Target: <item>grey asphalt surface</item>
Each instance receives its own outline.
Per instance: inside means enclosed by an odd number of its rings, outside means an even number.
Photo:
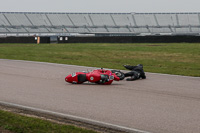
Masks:
[[[98,85],[86,83],[79,85],[70,84],[65,82],[64,78],[69,74],[77,71],[92,70],[95,68],[67,65],[24,61],[2,60],[0,58],[0,101],[12,103],[37,108],[72,115],[99,121],[118,125],[150,132],[161,133],[196,133],[200,132],[200,78],[149,73],[146,73],[148,79],[128,82],[124,80],[119,82],[114,81],[112,85]]]

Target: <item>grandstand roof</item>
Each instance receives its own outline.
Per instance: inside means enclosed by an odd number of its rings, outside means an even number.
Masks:
[[[200,13],[62,13],[40,12],[0,12],[0,36],[19,35],[23,35],[27,36],[38,35],[42,36],[51,35],[71,35],[90,34],[99,35],[97,34],[106,35],[199,35],[200,31]]]

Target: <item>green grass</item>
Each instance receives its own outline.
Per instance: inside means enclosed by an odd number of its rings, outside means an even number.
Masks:
[[[106,43],[101,44],[95,43],[84,43],[82,44],[27,44],[0,44],[0,58],[5,59],[29,60],[34,61],[48,62],[66,64],[70,64],[88,66],[109,68],[116,69],[124,69],[122,65],[127,64],[133,65],[142,64],[144,65],[144,70],[148,72],[161,73],[190,76],[200,76],[200,43],[178,43],[152,44],[148,43],[132,44],[110,44]]]
[[[67,125],[58,124],[36,118],[27,117],[4,111],[1,111],[0,109],[0,127],[7,130],[17,133],[96,133],[96,132],[89,130],[78,128],[73,126]]]

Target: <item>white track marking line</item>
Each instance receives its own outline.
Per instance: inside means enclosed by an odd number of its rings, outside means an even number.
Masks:
[[[90,124],[93,124],[99,126],[97,125],[101,126],[115,129],[126,132],[130,132],[131,133],[131,132],[136,133],[134,132],[141,133],[148,133],[150,132],[139,130],[134,128],[130,128],[126,127],[113,124],[103,122],[90,119],[76,116],[66,114],[62,113],[56,112],[51,111],[37,108],[31,107],[26,106],[12,103],[4,102],[5,101],[0,101],[0,104],[3,105],[4,105],[17,108],[31,111],[36,112],[43,113],[56,116],[67,118],[72,120],[79,121]]]

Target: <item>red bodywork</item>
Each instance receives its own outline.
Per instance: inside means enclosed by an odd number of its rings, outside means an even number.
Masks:
[[[65,81],[69,83],[80,84],[86,81],[88,81],[94,83],[100,84],[107,85],[111,84],[113,81],[114,80],[118,81],[121,79],[115,75],[117,74],[111,72],[110,70],[101,69],[97,69],[90,72],[86,72],[88,73],[82,72],[76,72],[69,75],[65,78]]]

